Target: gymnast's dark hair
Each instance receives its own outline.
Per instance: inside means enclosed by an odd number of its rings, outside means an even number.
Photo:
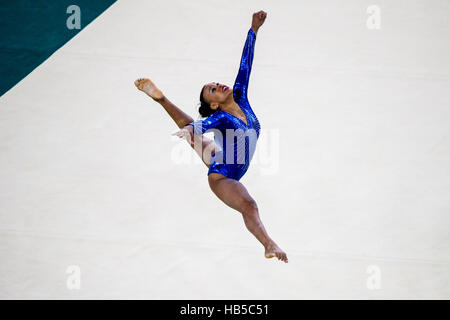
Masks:
[[[199,112],[202,117],[207,117],[214,113],[216,111],[212,109],[211,110],[210,104],[206,102],[203,96],[203,91],[205,87],[204,85],[200,93],[200,103]]]

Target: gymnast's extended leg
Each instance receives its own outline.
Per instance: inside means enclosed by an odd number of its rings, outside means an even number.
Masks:
[[[179,128],[182,128],[195,120],[173,104],[156,86],[150,79],[142,78],[135,81],[135,84],[138,89],[144,92],[154,100],[163,106],[163,107]],[[196,135],[190,144],[192,147],[200,157],[207,167],[209,167],[209,161],[212,155],[218,148],[214,141],[202,135]]]

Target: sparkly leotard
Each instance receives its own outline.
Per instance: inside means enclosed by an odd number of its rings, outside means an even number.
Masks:
[[[248,32],[241,59],[239,71],[233,89],[233,96],[235,101],[239,106],[245,115],[247,120],[247,124],[242,120],[230,113],[219,110],[214,113],[204,120],[195,121],[189,124],[194,126],[194,134],[203,134],[207,131],[213,131],[216,144],[222,149],[215,152],[211,158],[208,175],[213,172],[221,174],[229,178],[240,180],[247,170],[254,153],[256,147],[256,143],[260,133],[260,124],[249,103],[247,96],[247,91],[252,64],[253,59],[256,36],[251,28]]]

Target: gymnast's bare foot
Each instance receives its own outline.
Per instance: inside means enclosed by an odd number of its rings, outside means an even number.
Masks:
[[[288,259],[286,253],[282,250],[273,242],[266,247],[265,248],[265,257],[268,258],[272,258],[276,257],[278,260],[283,261],[286,263],[288,263]]]
[[[141,79],[137,79],[134,83],[136,87],[140,90],[144,92],[156,101],[160,100],[164,97],[162,91],[156,87],[156,86],[150,79],[146,78],[139,78]]]

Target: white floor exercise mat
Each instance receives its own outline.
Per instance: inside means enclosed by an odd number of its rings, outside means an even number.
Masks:
[[[377,1],[373,3],[353,0],[341,4],[331,0],[309,1],[174,1],[119,0],[0,99],[0,299],[331,299],[450,299],[450,84],[449,1]],[[224,205],[208,188],[207,169],[185,142],[171,136],[178,128],[160,106],[137,90],[132,82],[139,77],[150,77],[171,101],[197,120],[199,93],[204,84],[214,81],[233,86],[253,11],[266,10],[267,18],[257,35],[248,98],[262,126],[261,137],[251,167],[241,181],[258,203],[260,215],[269,233],[290,258],[288,264],[264,257],[264,249],[246,229],[240,214]]]

